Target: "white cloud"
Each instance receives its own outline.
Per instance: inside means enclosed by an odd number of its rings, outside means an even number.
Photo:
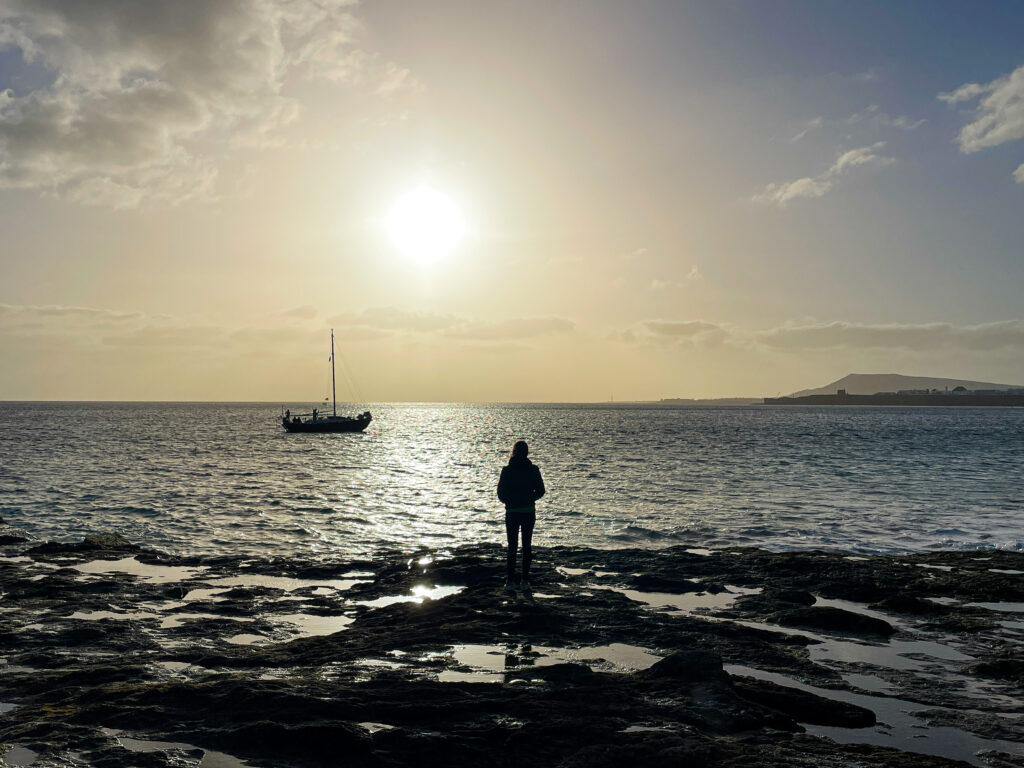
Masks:
[[[1024,184],[1024,163],[1015,170],[1013,175],[1016,182]]]
[[[217,151],[233,146],[262,147],[281,142],[281,132],[300,118],[301,105],[288,95],[288,82],[305,77],[362,82],[370,92],[380,88],[389,94],[409,83],[410,73],[372,56],[355,56],[358,25],[348,0],[180,0],[170,2],[127,0],[0,0],[0,48],[16,48],[26,61],[52,74],[52,81],[26,93],[0,92],[0,187],[53,191],[80,202],[128,208],[147,198],[173,202],[214,196]]]
[[[938,94],[939,99],[951,105],[979,100],[970,122],[963,126],[957,136],[961,152],[970,153],[1024,138],[1024,66],[1020,66],[1011,73],[984,84],[970,83],[963,85],[951,92]]]
[[[810,133],[820,128],[823,124],[823,118],[819,116],[808,121],[801,130],[789,139],[790,143],[795,143],[800,141]]]
[[[850,150],[841,154],[828,169],[814,177],[804,177],[792,181],[768,184],[763,191],[753,197],[753,201],[783,207],[794,200],[804,198],[811,199],[821,197],[833,188],[838,178],[853,168],[866,165],[884,166],[893,162],[893,158],[881,155],[885,142],[880,141],[870,145]]]
[[[853,114],[845,121],[849,124],[865,123],[876,129],[894,128],[904,131],[913,131],[925,124],[928,120],[922,119],[914,119],[905,115],[893,117],[881,109],[879,104],[871,104],[865,109]]]

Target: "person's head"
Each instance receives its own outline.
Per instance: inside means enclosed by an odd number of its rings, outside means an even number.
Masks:
[[[524,459],[528,456],[529,450],[527,443],[521,439],[513,445],[511,456],[512,459],[520,458]]]

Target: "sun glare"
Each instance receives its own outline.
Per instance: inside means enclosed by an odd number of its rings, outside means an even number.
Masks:
[[[389,234],[396,246],[412,260],[422,265],[428,265],[452,251],[462,239],[465,229],[464,221],[460,209],[452,199],[437,190],[423,186],[409,192],[399,199],[387,217],[386,225]]]

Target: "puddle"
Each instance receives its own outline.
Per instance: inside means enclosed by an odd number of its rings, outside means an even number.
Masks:
[[[965,604],[968,607],[978,607],[989,610],[1000,612],[1019,613],[1024,612],[1024,602],[973,602]]]
[[[937,570],[947,572],[954,570],[953,566],[943,565],[921,564],[917,564],[917,567],[928,569]]]
[[[591,572],[589,568],[572,568],[559,566],[555,568],[557,572],[564,576],[569,576],[571,577],[580,576]]]
[[[199,588],[188,591],[182,599],[186,602],[206,601],[215,602],[222,602],[227,599],[218,596],[221,594],[230,590],[228,588]]]
[[[881,693],[887,693],[892,691],[893,685],[879,677],[872,675],[853,673],[842,674],[842,679],[852,686],[865,690]]]
[[[1024,571],[1020,570],[1008,569],[996,569],[988,569],[990,572],[1003,574],[1014,575],[1024,575]]]
[[[301,614],[289,614],[271,617],[275,623],[280,621],[294,626],[302,637],[330,635],[346,629],[355,619],[347,616],[321,616]]]
[[[198,567],[179,567],[144,564],[132,557],[114,561],[99,560],[72,566],[77,571],[86,574],[122,573],[137,576],[151,583],[166,583],[193,579],[208,569],[204,566]]]
[[[326,587],[339,591],[346,591],[356,584],[369,583],[367,579],[354,578],[338,579],[305,579],[257,574],[240,574],[234,576],[204,579],[205,583],[223,588],[244,587],[267,587],[290,592],[301,588]],[[188,594],[185,599],[189,599]],[[196,592],[201,590],[192,590]]]
[[[689,548],[684,550],[687,553],[702,556],[710,556],[713,554],[713,550],[705,548]]]
[[[372,600],[364,601],[356,601],[356,604],[371,607],[382,607],[399,603],[422,603],[425,599],[438,600],[461,592],[466,587],[458,586],[436,586],[432,588],[424,586],[417,586],[412,588],[410,594],[404,595],[386,596]]]
[[[16,744],[12,744],[2,756],[2,764],[14,768],[20,768],[33,765],[40,755],[34,751]]]
[[[381,731],[394,729],[397,726],[394,726],[382,723],[370,722],[361,722],[357,724],[372,734]]]
[[[235,757],[225,753],[207,750],[185,743],[144,740],[125,736],[123,732],[104,728],[102,731],[109,736],[116,738],[119,744],[129,751],[143,753],[170,750],[179,750],[187,752],[202,752],[203,756],[198,764],[197,768],[249,768],[248,764]]]
[[[588,647],[578,649],[538,646],[458,645],[452,648],[451,655],[454,661],[461,666],[474,668],[471,672],[460,670],[445,670],[437,675],[440,682],[504,682],[506,672],[570,662],[582,662],[596,671],[624,673],[647,669],[662,658],[647,649],[625,644],[615,643],[606,646]]]
[[[76,612],[66,618],[89,621],[110,620],[160,620],[160,629],[172,629],[181,626],[184,622],[203,619],[228,620],[241,622],[254,621],[247,617],[221,616],[211,614],[191,613],[184,613],[169,615],[165,615],[143,612],[130,612],[122,613],[111,611],[93,611],[89,612]]]
[[[249,622],[255,619],[248,617],[220,616],[211,614],[191,613],[183,613],[164,617],[160,626],[164,629],[168,629],[180,627],[184,622],[189,621],[205,619],[220,620],[227,620],[239,622]]]
[[[633,725],[619,731],[622,733],[659,732],[674,733],[677,729],[663,726],[651,726]]]
[[[883,621],[898,629],[904,630],[908,627],[899,617],[871,609],[863,604],[847,600],[826,598],[815,595],[814,607],[832,607]]]
[[[883,644],[871,644],[837,639],[827,636],[819,636],[804,631],[803,634],[820,639],[821,643],[809,646],[808,650],[811,661],[827,666],[828,661],[863,663],[898,670],[917,671],[926,669],[931,665],[927,662],[910,658],[910,654],[926,656],[939,661],[960,662],[973,661],[974,658],[945,645],[932,641],[913,641],[891,640]]]
[[[932,705],[925,705],[894,698],[872,696],[809,686],[785,676],[738,665],[725,665],[726,671],[734,675],[744,675],[863,707],[875,712],[878,722],[875,727],[857,729],[803,724],[809,734],[829,738],[840,743],[860,743],[887,746],[906,751],[945,757],[964,761],[981,766],[987,765],[976,756],[979,751],[995,750],[1024,756],[1024,743],[985,739],[961,729],[944,726],[930,727],[912,714],[929,709],[945,709]]]
[[[264,643],[269,643],[270,639],[261,635],[245,633],[241,633],[227,638],[225,638],[225,642],[236,645],[252,645]]]
[[[89,612],[78,611],[65,618],[89,621],[112,620],[149,620],[162,618],[157,614],[149,613],[140,611],[120,613],[112,611],[93,611]]]
[[[5,702],[0,702],[0,715],[11,711],[15,709],[19,706],[18,704]]]
[[[713,611],[726,609],[740,596],[760,593],[762,588],[746,588],[730,585],[725,585],[727,591],[716,594],[701,592],[678,594],[654,592],[645,592],[615,587],[607,587],[595,585],[595,589],[609,589],[620,593],[632,600],[645,604],[655,609],[669,608],[677,612],[689,614],[698,611]]]

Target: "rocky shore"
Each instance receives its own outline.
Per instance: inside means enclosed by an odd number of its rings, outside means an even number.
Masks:
[[[1024,554],[998,550],[869,557],[820,552],[772,553],[760,550],[601,550],[554,548],[537,551],[533,597],[504,594],[502,548],[488,544],[444,552],[387,552],[372,560],[180,557],[139,547],[111,533],[73,544],[39,542],[0,522],[0,766],[414,766],[789,766],[1024,766]]]

